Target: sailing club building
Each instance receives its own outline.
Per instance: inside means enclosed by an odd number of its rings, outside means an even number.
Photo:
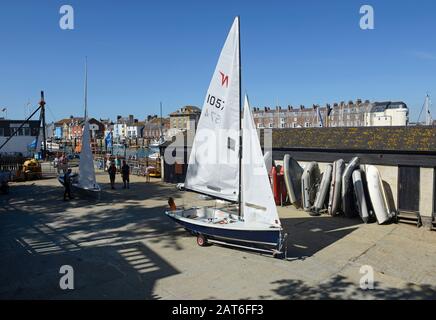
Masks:
[[[375,165],[379,170],[391,204],[398,213],[400,222],[422,225],[428,229],[435,227],[436,207],[436,127],[427,126],[391,127],[345,127],[260,130],[260,139],[262,144],[267,135],[272,138],[272,147],[273,159],[277,164],[281,164],[285,154],[289,154],[302,165],[314,161],[318,162],[321,172],[328,165],[339,159],[344,159],[347,163],[354,157],[359,157],[362,164]],[[165,153],[170,152],[175,162],[170,164],[162,160],[162,179],[169,183],[184,183],[190,150],[192,145],[192,136],[185,133],[161,146],[161,157],[165,160]]]

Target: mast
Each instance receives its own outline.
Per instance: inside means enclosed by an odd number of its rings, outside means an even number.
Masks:
[[[430,98],[429,94],[427,94],[426,99],[426,125],[429,126],[431,125],[431,121],[430,104]]]
[[[84,104],[85,112],[84,117],[86,122],[88,117],[87,110],[87,84],[88,80],[87,65],[87,57],[85,57],[85,76],[84,93]]]
[[[163,135],[162,120],[162,102],[160,102],[160,132],[159,143],[162,143],[163,141]]]
[[[240,34],[240,16],[238,16],[238,49],[239,71],[239,200],[238,213],[239,217],[242,217],[242,182],[241,184],[242,176],[242,124],[242,120],[241,116],[242,112],[242,99],[241,80],[242,79],[241,72],[241,57]]]
[[[42,159],[46,161],[47,151],[46,132],[46,125],[45,110],[45,106],[44,91],[41,91],[41,102],[40,100],[41,114],[42,125],[43,135],[43,146]]]

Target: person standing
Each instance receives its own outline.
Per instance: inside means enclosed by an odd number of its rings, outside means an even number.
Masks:
[[[121,170],[123,182],[123,188],[126,189],[126,188],[129,189],[129,182],[130,168],[128,164],[127,164],[125,160],[123,160],[123,164]]]
[[[66,201],[67,199],[67,195],[70,200],[73,199],[71,193],[71,185],[72,183],[71,178],[71,174],[72,170],[70,169],[68,169],[64,175],[64,188],[65,188],[64,192],[64,196],[63,200]]]
[[[109,157],[108,156],[106,163],[106,171],[108,171],[111,165],[111,162]]]
[[[110,179],[111,189],[115,189],[115,179],[117,170],[114,162],[111,162],[111,164],[109,168],[108,167],[108,172]]]

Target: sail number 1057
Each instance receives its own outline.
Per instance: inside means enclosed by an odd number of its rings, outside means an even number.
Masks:
[[[224,104],[225,102],[223,100],[219,99],[214,96],[209,94],[206,102],[212,106],[216,107],[218,109],[223,110],[224,108]]]

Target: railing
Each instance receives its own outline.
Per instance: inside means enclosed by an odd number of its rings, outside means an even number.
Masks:
[[[130,168],[130,174],[135,175],[141,176],[145,176],[147,172],[147,168],[151,167],[155,168],[157,172],[161,172],[161,158],[153,159],[149,158],[145,158],[136,160],[130,159],[126,160],[126,162]],[[107,170],[106,163],[107,159],[99,156],[95,157],[95,162],[98,169],[103,170]],[[123,159],[120,158],[119,165],[116,164],[119,171],[121,168]],[[111,160],[115,160],[112,157]]]
[[[21,172],[23,165],[23,164],[26,159],[26,158],[19,156],[1,156],[0,159],[0,172],[4,172],[9,173],[12,180],[14,180],[17,175]]]

